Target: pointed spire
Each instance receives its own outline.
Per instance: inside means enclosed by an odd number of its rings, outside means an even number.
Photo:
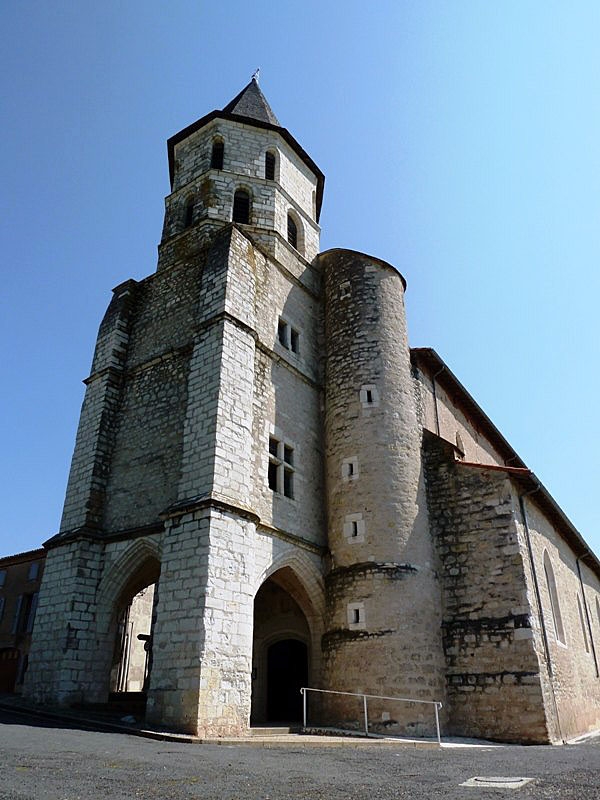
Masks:
[[[259,70],[256,70],[249,84],[228,104],[222,110],[224,113],[233,114],[268,123],[277,127],[281,127],[279,122],[269,105],[258,84],[258,74]]]

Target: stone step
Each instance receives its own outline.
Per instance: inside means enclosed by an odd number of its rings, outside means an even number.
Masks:
[[[290,725],[257,726],[251,726],[251,736],[257,736],[261,737],[266,736],[276,736],[300,732],[301,728],[300,724],[292,724]]]

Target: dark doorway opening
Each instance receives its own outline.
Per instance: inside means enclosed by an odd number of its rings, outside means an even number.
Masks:
[[[275,643],[268,648],[267,659],[267,715],[268,721],[277,722],[296,722],[302,720],[302,697],[300,693],[300,688],[308,684],[308,652],[306,644],[296,639],[284,639]]]
[[[15,648],[4,648],[0,650],[0,692],[12,693],[15,689],[15,685],[17,681],[18,669],[20,658],[19,650]]]

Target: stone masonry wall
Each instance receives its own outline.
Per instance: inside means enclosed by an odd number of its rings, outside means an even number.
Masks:
[[[477,736],[507,741],[547,742],[549,737],[538,655],[540,632],[535,621],[533,592],[526,579],[527,546],[516,522],[518,513],[515,494],[506,473],[463,466],[453,460],[453,449],[436,437],[428,435],[425,440],[426,473],[430,519],[439,554],[443,604],[443,638],[447,664],[448,732],[455,735]]]
[[[432,377],[419,370],[418,375],[418,389],[420,400],[423,427],[427,430],[442,437],[452,444],[457,446],[457,433],[460,438],[465,460],[480,463],[501,465],[505,462],[492,444],[478,429],[475,423],[462,412],[455,401],[436,380],[435,399],[433,394]],[[436,427],[439,423],[439,433]]]
[[[175,153],[176,161],[173,192],[167,199],[163,239],[174,235],[182,230],[186,206],[191,196],[196,198],[194,220],[211,219],[226,222],[231,221],[233,197],[236,188],[245,188],[251,192],[251,224],[263,228],[274,230],[287,240],[287,212],[290,208],[296,211],[300,228],[300,240],[304,242],[303,255],[310,261],[317,255],[319,244],[319,229],[315,215],[316,178],[302,161],[277,132],[263,129],[241,123],[222,120],[216,120],[176,145]],[[225,145],[223,170],[210,169],[210,155],[214,138],[221,138]],[[274,182],[264,178],[264,157],[267,150],[276,154],[276,176]]]
[[[318,257],[324,272],[327,361],[325,427],[329,542],[333,570],[327,577],[327,630],[323,640],[324,676],[326,688],[431,701],[443,701],[443,661],[440,631],[440,597],[435,574],[433,547],[428,531],[420,464],[420,432],[417,421],[404,314],[402,277],[386,263],[352,251],[332,250]],[[422,733],[434,732],[433,707],[401,704],[388,709],[374,707],[373,727],[383,723],[392,730]],[[356,712],[356,701],[348,701],[348,708],[336,706],[335,713],[346,716]]]
[[[586,564],[584,558],[577,564],[577,554],[548,518],[535,506],[535,492],[526,499],[534,562],[541,598],[543,619],[546,629],[552,669],[552,684],[558,715],[556,738],[569,739],[600,727],[600,680],[598,672],[598,660],[600,656],[600,582],[597,575]],[[560,616],[565,640],[560,641],[556,631],[554,610],[551,603],[544,565],[545,554],[549,559],[556,583]]]
[[[102,544],[84,539],[66,543],[49,551],[46,558],[43,587],[39,600],[30,654],[30,661],[24,685],[24,695],[38,702],[55,702],[70,704],[87,699],[97,699],[101,690],[95,680],[96,676],[91,668],[97,648],[96,635],[95,593],[102,569]]]

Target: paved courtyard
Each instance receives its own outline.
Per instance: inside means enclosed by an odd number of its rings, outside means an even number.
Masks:
[[[309,800],[384,800],[388,798],[432,799],[479,798],[556,798],[562,800],[598,800],[600,796],[600,739],[562,747],[520,747],[512,746],[420,749],[383,746],[374,748],[314,746],[205,745],[154,741],[130,735],[79,729],[73,724],[44,721],[0,710],[0,800],[80,800],[140,798],[167,800],[198,798],[205,800]],[[533,777],[532,781],[521,788],[471,788],[460,785],[474,776]]]

